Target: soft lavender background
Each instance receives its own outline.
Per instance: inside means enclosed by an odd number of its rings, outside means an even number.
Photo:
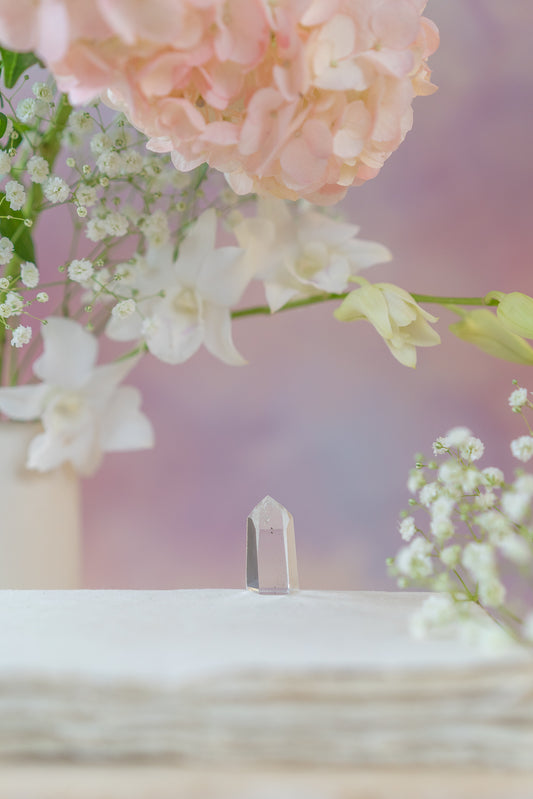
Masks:
[[[98,475],[84,482],[86,586],[95,587],[230,587],[243,585],[245,516],[267,492],[285,504],[295,516],[301,582],[304,588],[391,588],[383,560],[397,548],[396,518],[408,499],[404,481],[415,450],[429,451],[433,438],[459,422],[470,426],[488,444],[485,465],[512,465],[508,452],[508,439],[525,432],[505,404],[514,376],[533,389],[532,370],[492,359],[447,334],[447,323],[456,319],[450,312],[441,312],[442,347],[420,351],[417,371],[400,367],[368,324],[344,325],[333,320],[331,306],[236,322],[235,339],[250,363],[246,368],[228,368],[203,352],[183,366],[172,368],[146,358],[129,380],[142,388],[145,409],[155,425],[158,446],[151,452],[108,456]],[[374,269],[371,279],[393,281],[408,289],[426,293],[481,295],[492,289],[533,291],[530,262],[533,245],[532,203],[533,59],[528,33],[533,23],[533,6],[529,0],[430,0],[427,13],[441,27],[441,48],[431,61],[438,94],[415,102],[415,127],[375,180],[349,193],[343,207],[349,219],[361,225],[362,236],[386,242],[395,255],[394,263]]]

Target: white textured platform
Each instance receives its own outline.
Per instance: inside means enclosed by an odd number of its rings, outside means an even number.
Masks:
[[[425,595],[372,592],[304,592],[289,596],[262,596],[234,589],[148,592],[100,591],[58,592],[0,591],[0,758],[6,761],[35,757],[66,761],[138,761],[202,764],[359,766],[480,765],[533,769],[533,660],[522,656],[490,661],[457,640],[413,642],[407,632],[407,618]]]

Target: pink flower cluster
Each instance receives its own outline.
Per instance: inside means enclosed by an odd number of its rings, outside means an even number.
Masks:
[[[74,103],[82,103],[99,95],[127,114],[133,125],[151,137],[149,147],[160,152],[172,151],[176,168],[187,171],[204,162],[224,173],[237,194],[255,191],[290,199],[303,198],[326,205],[340,200],[350,185],[358,185],[375,176],[389,155],[397,148],[412,125],[412,98],[434,92],[426,59],[438,47],[438,31],[432,22],[421,15],[427,0],[149,0],[0,0],[0,42],[13,49],[32,49],[44,60]]]

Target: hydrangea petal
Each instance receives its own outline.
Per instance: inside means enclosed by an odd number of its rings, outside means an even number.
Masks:
[[[326,205],[342,199],[349,185],[359,185],[376,176],[386,159],[399,146],[412,124],[412,97],[433,92],[427,60],[438,44],[438,33],[432,22],[421,16],[424,0],[284,0],[272,3],[261,0],[99,0],[92,3],[62,0],[21,0],[7,5],[0,21],[0,35],[6,48],[35,50],[52,71],[60,88],[76,103],[101,95],[126,114],[136,127],[151,138],[153,148],[174,149],[173,161],[180,170],[190,170],[204,162],[223,172],[237,193],[259,192],[294,200],[300,197]],[[320,153],[303,132],[306,121],[321,122],[336,138],[335,146]],[[365,129],[342,122],[345,109],[357,95],[372,121]],[[222,123],[235,127],[231,135],[204,136],[206,126]],[[294,140],[304,137],[301,154]]]

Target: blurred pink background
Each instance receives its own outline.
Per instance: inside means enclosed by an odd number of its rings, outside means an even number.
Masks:
[[[153,421],[158,441],[154,451],[107,457],[96,477],[84,481],[85,584],[89,587],[240,587],[244,580],[245,516],[267,492],[289,507],[295,519],[301,585],[305,588],[392,588],[383,561],[398,549],[397,513],[407,505],[406,477],[416,451],[430,452],[432,440],[455,424],[466,424],[487,443],[484,465],[514,466],[508,452],[509,439],[525,432],[506,404],[514,377],[533,390],[532,370],[496,360],[455,339],[446,329],[455,316],[439,309],[442,346],[420,352],[416,371],[398,365],[369,324],[339,324],[329,306],[236,321],[233,336],[250,365],[231,369],[202,351],[185,365],[171,368],[147,357],[128,380],[143,390],[145,411]],[[426,13],[440,25],[442,47],[430,61],[439,93],[416,101],[414,129],[374,181],[349,192],[343,207],[347,218],[361,226],[361,236],[388,244],[395,257],[393,263],[373,269],[369,279],[394,282],[409,290],[435,294],[482,295],[492,289],[533,292],[530,258],[533,251],[532,205],[533,57],[528,32],[533,24],[533,5],[527,0],[430,0]]]

